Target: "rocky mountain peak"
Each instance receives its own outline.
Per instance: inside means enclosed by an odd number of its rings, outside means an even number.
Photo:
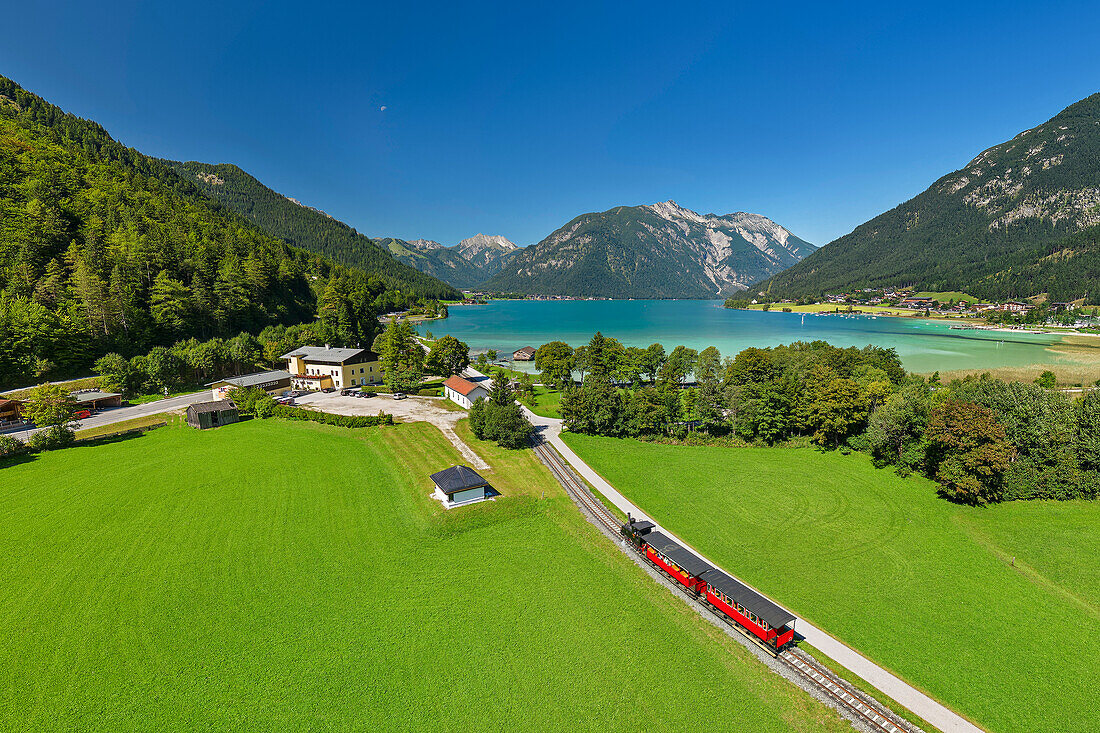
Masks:
[[[433,240],[417,239],[406,242],[410,247],[419,251],[428,251],[440,249],[444,247],[441,243]]]
[[[520,248],[502,235],[486,235],[479,233],[474,236],[463,240],[457,246],[458,251],[465,256],[483,251],[483,250],[490,249],[502,252],[511,252]]]

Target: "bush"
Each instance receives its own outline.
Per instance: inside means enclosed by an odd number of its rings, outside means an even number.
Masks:
[[[478,400],[470,410],[470,426],[476,437],[482,440],[492,440],[502,447],[513,449],[529,447],[532,427],[524,416],[520,407],[514,403],[500,405],[487,400]]]
[[[48,451],[67,447],[73,444],[75,440],[75,434],[72,430],[62,426],[51,426],[32,435],[28,443],[31,449],[38,451]]]
[[[19,455],[28,451],[27,446],[16,438],[6,435],[0,435],[0,458]]]
[[[253,411],[256,417],[260,419],[265,419],[272,416],[277,403],[269,396],[265,395],[263,398],[255,400],[253,407]]]
[[[236,406],[240,413],[249,414],[255,414],[257,403],[264,400],[273,401],[271,398],[264,390],[256,388],[234,388],[227,391],[227,396]]]
[[[322,412],[286,405],[280,405],[272,401],[270,414],[266,416],[295,420],[311,421],[340,427],[353,428],[361,428],[382,425],[394,425],[393,416],[382,412],[374,416],[348,416]],[[268,409],[264,408],[265,414]]]

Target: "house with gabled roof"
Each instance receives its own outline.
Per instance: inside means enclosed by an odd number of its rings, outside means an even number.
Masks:
[[[488,391],[482,383],[471,381],[456,375],[449,378],[443,382],[444,397],[469,410],[477,400],[488,398]]]

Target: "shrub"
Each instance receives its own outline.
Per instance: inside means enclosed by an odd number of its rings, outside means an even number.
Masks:
[[[257,403],[263,400],[272,401],[271,398],[264,390],[256,388],[234,388],[227,391],[227,396],[236,406],[240,413],[249,414],[255,414]]]
[[[269,396],[265,395],[263,398],[255,400],[253,407],[253,411],[256,417],[260,419],[265,419],[272,416],[277,403]]]
[[[66,427],[57,425],[42,430],[32,435],[28,442],[29,447],[36,451],[48,451],[68,447],[75,441],[75,433]]]
[[[0,435],[0,458],[18,455],[27,451],[28,449],[26,445],[14,437],[6,435]]]

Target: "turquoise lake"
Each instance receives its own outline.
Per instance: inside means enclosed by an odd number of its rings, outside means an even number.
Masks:
[[[1056,335],[951,330],[948,323],[913,318],[823,315],[723,309],[721,301],[675,300],[591,301],[554,301],[500,300],[477,306],[450,306],[449,318],[420,325],[419,332],[431,331],[436,337],[450,334],[469,344],[473,351],[495,348],[503,355],[527,345],[536,346],[557,339],[575,346],[586,343],[597,330],[628,345],[643,347],[659,342],[669,351],[679,343],[699,350],[714,345],[725,357],[751,346],[763,347],[799,341],[824,340],[839,347],[875,345],[895,348],[907,370],[923,372],[1061,363],[1062,359],[1047,348],[1061,339]]]

